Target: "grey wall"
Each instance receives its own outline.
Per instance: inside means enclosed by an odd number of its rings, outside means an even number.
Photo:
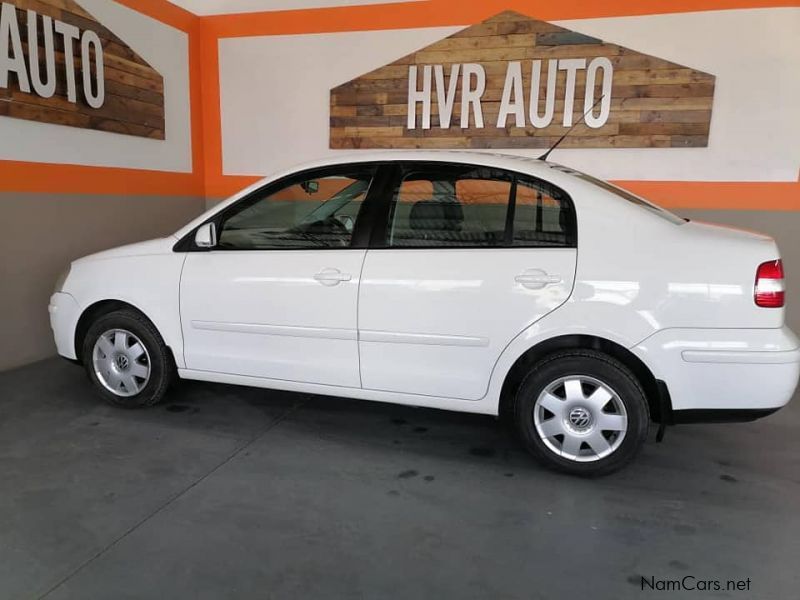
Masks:
[[[56,278],[71,260],[107,248],[170,234],[205,209],[205,200],[201,198],[96,196],[40,194],[0,193],[0,328],[0,371],[54,355],[55,350],[49,325],[47,306]]]

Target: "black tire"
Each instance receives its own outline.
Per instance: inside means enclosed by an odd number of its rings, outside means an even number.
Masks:
[[[175,377],[175,366],[170,352],[156,328],[145,316],[133,309],[122,309],[101,316],[90,326],[84,339],[81,354],[83,363],[89,377],[99,394],[109,403],[117,407],[130,408],[138,408],[152,406],[162,400]],[[133,334],[140,340],[146,351],[145,363],[149,368],[149,377],[140,391],[134,395],[124,396],[116,394],[107,388],[96,372],[93,358],[94,348],[101,335],[112,330],[124,330]]]
[[[536,459],[548,468],[575,475],[590,477],[606,475],[622,468],[634,458],[646,440],[650,424],[649,408],[645,393],[639,381],[625,365],[608,355],[592,350],[567,350],[550,355],[533,366],[517,390],[514,414],[516,428],[526,448]],[[534,419],[534,410],[543,410],[535,405],[545,389],[562,379],[573,376],[596,380],[615,393],[627,416],[627,428],[617,446],[608,455],[598,459],[593,449],[583,442],[579,442],[578,459],[564,458],[555,446],[560,443],[558,436],[546,440],[538,433]],[[592,422],[588,427],[595,427],[599,434],[610,439],[612,448],[618,434],[600,430],[596,423]],[[562,412],[564,422],[571,426],[576,425],[570,421],[572,412],[566,413]],[[572,438],[582,440],[580,432]],[[582,457],[592,462],[578,462]],[[550,414],[545,407],[543,414]]]

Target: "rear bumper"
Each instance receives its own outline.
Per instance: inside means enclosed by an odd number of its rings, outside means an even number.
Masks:
[[[49,305],[50,322],[58,354],[66,358],[73,360],[77,358],[75,350],[75,332],[80,313],[79,305],[72,295],[62,292],[56,292],[51,297]]]
[[[782,407],[766,409],[689,409],[673,411],[669,422],[671,424],[712,423],[750,422],[771,415]]]
[[[748,421],[765,416],[787,404],[794,394],[800,375],[800,340],[786,327],[775,329],[668,329],[660,331],[631,349],[652,371],[656,378],[665,382],[671,399],[672,421],[678,423]]]

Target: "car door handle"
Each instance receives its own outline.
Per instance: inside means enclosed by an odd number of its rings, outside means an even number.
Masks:
[[[342,282],[350,281],[352,279],[352,275],[348,273],[344,273],[334,268],[325,268],[313,276],[314,279],[323,285],[328,286],[335,286]]]
[[[540,289],[552,284],[557,284],[562,282],[562,277],[555,275],[548,275],[545,271],[538,269],[530,269],[515,277],[515,282],[529,289]]]

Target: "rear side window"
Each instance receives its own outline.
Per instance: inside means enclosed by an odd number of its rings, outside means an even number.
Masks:
[[[505,238],[507,216],[513,183],[512,175],[490,169],[474,167],[442,166],[408,170],[402,177],[393,195],[386,239],[389,247],[491,247],[503,245]]]
[[[519,177],[517,181],[514,211],[512,245],[524,247],[569,247],[574,246],[574,216],[571,202],[561,190],[543,181]]]
[[[386,233],[387,247],[460,247],[464,248],[519,247],[574,247],[576,240],[573,204],[564,192],[544,181],[492,168],[443,164],[406,167],[393,193]]]

